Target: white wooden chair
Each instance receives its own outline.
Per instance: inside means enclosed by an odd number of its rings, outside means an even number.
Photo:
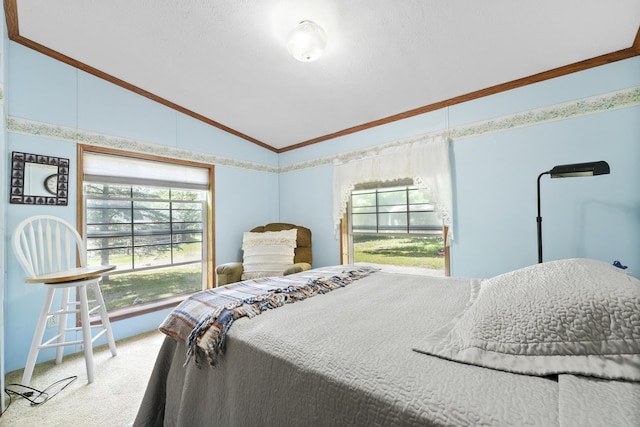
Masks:
[[[26,219],[19,224],[13,236],[13,247],[17,258],[27,275],[26,283],[43,283],[47,290],[46,297],[39,317],[22,379],[22,385],[29,385],[39,350],[47,348],[57,348],[56,363],[61,364],[64,346],[83,345],[88,381],[94,382],[93,342],[106,333],[109,347],[113,356],[117,355],[116,346],[100,286],[101,278],[100,273],[115,268],[111,266],[101,269],[86,266],[87,260],[85,243],[75,228],[65,221],[57,217],[48,215],[37,215]],[[48,319],[59,316],[57,335],[43,343],[43,338]],[[73,313],[80,313],[81,327],[67,327],[67,316]],[[52,309],[54,297],[59,290],[62,294],[59,308]],[[99,314],[99,321],[92,326],[90,316],[96,310]],[[87,286],[92,286],[95,300],[89,301],[87,297]],[[92,328],[100,329],[94,336]],[[76,321],[74,317],[71,322],[74,326]]]

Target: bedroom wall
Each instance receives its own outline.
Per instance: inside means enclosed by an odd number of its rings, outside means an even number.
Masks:
[[[112,147],[215,164],[215,198],[216,222],[215,239],[216,261],[223,262],[241,259],[240,247],[242,232],[257,225],[279,220],[277,160],[276,154],[142,97],[12,42],[8,42],[8,76],[6,104],[9,120],[6,146],[2,146],[3,162],[7,162],[13,150],[62,157],[71,159],[70,181],[70,200],[76,200],[76,147],[78,142]],[[22,272],[11,249],[11,232],[5,232],[2,240],[7,267],[6,284],[3,288],[6,303],[5,318],[5,367],[7,372],[24,367],[31,339],[44,296],[44,287],[40,285],[24,285]],[[2,208],[7,214],[3,224],[10,231],[23,219],[31,215],[46,213],[57,215],[72,223],[76,224],[76,206],[54,207],[9,204],[3,191]],[[166,310],[112,323],[116,337],[120,339],[156,328],[168,314]],[[38,362],[54,358],[53,351],[42,351]],[[73,348],[65,348],[66,353],[80,350]],[[7,187],[3,173],[2,190]]]
[[[216,263],[241,259],[241,233],[258,224],[281,221],[303,224],[313,229],[314,266],[338,264],[340,247],[332,225],[332,160],[352,152],[418,135],[447,131],[452,137],[455,231],[452,249],[452,271],[455,276],[487,277],[536,262],[535,225],[535,180],[538,174],[558,164],[605,159],[611,164],[611,176],[543,181],[543,204],[545,260],[576,256],[622,261],[636,277],[640,274],[640,194],[638,190],[640,150],[640,58],[635,58],[393,123],[278,155],[9,41],[5,107],[9,118],[4,160],[15,150],[72,158],[72,190],[75,186],[75,149],[77,142],[99,144],[175,157],[183,156],[215,164]],[[5,369],[9,371],[23,367],[44,292],[36,286],[26,287],[9,246],[10,235],[4,234],[7,271],[5,290]],[[8,218],[4,225],[8,231],[28,215],[51,211],[75,223],[75,206],[48,208],[7,204],[5,196],[2,203]],[[113,323],[117,339],[156,328],[167,312],[161,312]],[[80,140],[67,139],[69,128],[80,136]],[[52,355],[43,355],[39,360],[50,359]]]
[[[332,229],[332,162],[354,151],[419,135],[446,132],[452,138],[454,202],[454,239],[451,250],[452,275],[470,277],[489,277],[537,262],[536,219],[536,179],[539,173],[549,170],[556,165],[602,160],[610,164],[612,174],[593,178],[550,179],[545,175],[541,183],[544,261],[573,257],[589,257],[611,262],[618,260],[629,267],[630,275],[640,276],[640,148],[640,57],[630,59],[502,93],[280,154],[280,210],[284,219],[314,226],[314,265],[335,264],[339,262],[339,243]],[[302,188],[314,201],[308,205],[296,196]]]
[[[5,239],[0,239],[0,391],[5,389],[4,377],[5,367],[5,349],[6,349],[4,337],[5,321],[5,298],[4,300],[6,277],[6,252]],[[0,44],[0,153],[5,153],[6,147],[6,126],[5,121],[6,117],[4,104],[5,96],[5,69],[6,63],[4,54],[7,42],[4,38]],[[0,176],[0,212],[0,233],[2,236],[6,235],[6,223],[2,220],[5,216],[6,207],[4,201],[7,199],[8,175],[3,172]],[[7,163],[6,156],[2,155],[0,158],[0,171],[7,171]],[[0,413],[6,409],[5,393],[1,393],[0,402]],[[0,30],[4,35],[6,26],[4,19],[0,25]],[[0,13],[4,14],[4,6],[0,4]]]

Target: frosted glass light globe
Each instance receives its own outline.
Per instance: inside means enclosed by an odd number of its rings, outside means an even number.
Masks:
[[[290,32],[287,41],[287,49],[294,58],[302,62],[310,62],[318,59],[321,55],[326,45],[326,38],[324,30],[318,25],[311,21],[303,21]]]

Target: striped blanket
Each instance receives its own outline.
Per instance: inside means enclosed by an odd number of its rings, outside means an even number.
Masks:
[[[235,320],[242,317],[253,317],[268,309],[276,308],[288,303],[292,303],[345,286],[360,278],[365,277],[378,270],[370,267],[336,266],[314,269],[288,276],[260,278],[234,283],[221,287],[198,292],[190,296],[172,311],[160,326],[159,330],[178,341],[186,342],[188,347],[186,365],[192,357],[198,367],[205,358],[211,367],[215,367],[224,353],[226,335],[230,327]]]

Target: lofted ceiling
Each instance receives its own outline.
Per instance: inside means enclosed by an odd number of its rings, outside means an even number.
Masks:
[[[491,93],[640,54],[640,0],[163,0],[4,0],[10,39],[115,83],[278,153]],[[311,19],[326,29],[327,48],[319,60],[309,63],[298,62],[289,55],[284,44],[288,33],[300,20]]]

